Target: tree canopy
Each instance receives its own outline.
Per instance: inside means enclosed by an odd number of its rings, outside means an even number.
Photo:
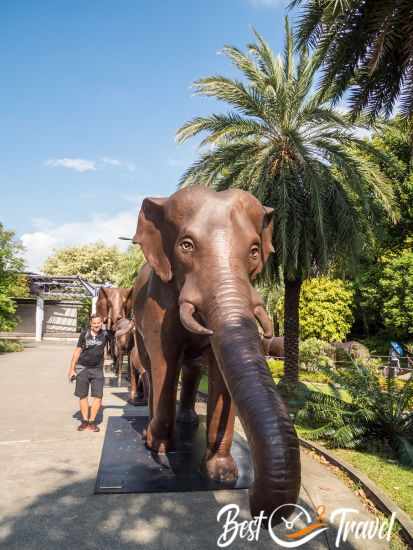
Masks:
[[[47,259],[42,267],[42,271],[47,275],[64,276],[78,275],[93,283],[97,283],[114,282],[116,275],[118,266],[122,258],[122,252],[115,246],[106,246],[102,241],[97,243],[63,248],[55,250]]]
[[[297,30],[298,46],[315,48],[317,57],[323,69],[320,87],[330,90],[332,86],[336,100],[340,99],[345,92],[350,88],[350,104],[354,114],[358,114],[363,110],[374,118],[382,112],[387,116],[391,114],[398,100],[401,112],[409,119],[413,113],[413,13],[411,0],[384,1],[380,0],[291,0],[290,7],[303,5]]]
[[[24,262],[21,256],[24,248],[14,239],[14,232],[6,230],[0,222],[0,331],[5,331],[12,330],[15,326],[17,320],[15,316],[15,304],[12,298],[18,296],[28,296],[27,282],[21,273],[24,268]]]
[[[199,183],[219,190],[235,187],[249,191],[265,204],[275,209],[273,246],[276,251],[271,260],[272,276],[283,273],[286,292],[285,303],[286,370],[298,372],[298,308],[301,279],[325,272],[334,260],[341,257],[357,259],[364,246],[378,211],[384,211],[392,217],[394,197],[390,183],[377,166],[382,154],[372,144],[358,137],[357,129],[345,114],[332,108],[328,94],[313,92],[318,61],[302,50],[295,57],[293,37],[287,19],[285,29],[285,48],[282,56],[276,56],[262,36],[254,31],[256,42],[247,45],[247,54],[233,46],[225,46],[223,52],[241,73],[242,81],[219,75],[202,78],[194,83],[195,93],[224,101],[232,108],[228,113],[197,117],[184,124],[177,132],[177,139],[181,142],[202,133],[206,134],[200,145],[209,148],[183,174],[180,185]]]

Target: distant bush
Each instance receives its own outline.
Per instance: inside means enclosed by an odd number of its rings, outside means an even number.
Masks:
[[[310,372],[315,372],[324,367],[333,367],[334,363],[333,359],[334,355],[334,348],[328,343],[316,338],[309,338],[301,342],[300,341],[299,352],[299,357],[300,367]]]
[[[23,351],[24,347],[23,346],[19,341],[9,340],[0,340],[0,353],[13,352],[18,352]]]

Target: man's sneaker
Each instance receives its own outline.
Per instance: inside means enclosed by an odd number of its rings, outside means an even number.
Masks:
[[[90,421],[89,424],[89,429],[94,432],[99,432],[100,430],[100,429],[96,424],[94,421]]]
[[[89,422],[84,420],[83,420],[81,424],[77,427],[78,431],[83,431],[89,428]]]

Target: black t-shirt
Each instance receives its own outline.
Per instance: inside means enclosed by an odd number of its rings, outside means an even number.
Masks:
[[[89,328],[80,334],[78,341],[77,346],[82,348],[78,361],[78,364],[88,367],[93,367],[102,366],[103,364],[104,351],[106,342],[110,339],[110,334],[105,330],[101,330],[95,337]]]

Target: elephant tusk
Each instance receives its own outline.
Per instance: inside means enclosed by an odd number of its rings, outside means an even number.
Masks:
[[[189,302],[182,302],[180,305],[180,319],[183,326],[189,331],[196,334],[201,335],[212,335],[214,332],[201,325],[193,316],[195,312],[195,306]]]
[[[259,305],[254,308],[254,313],[255,317],[259,323],[263,330],[263,338],[271,338],[273,335],[273,330],[271,321],[265,309],[262,305]]]

